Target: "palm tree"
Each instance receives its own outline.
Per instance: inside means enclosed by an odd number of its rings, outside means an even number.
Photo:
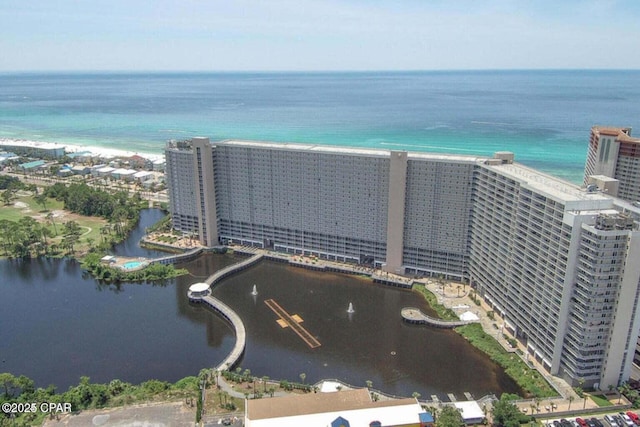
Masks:
[[[573,395],[569,395],[568,400],[569,401],[568,410],[570,411],[571,404],[572,402],[575,398]]]
[[[54,228],[55,236],[58,236],[57,229],[54,219],[54,216],[52,212],[49,212],[46,216],[45,218],[48,224],[49,222]]]
[[[41,205],[44,211],[45,211],[48,209],[46,208],[47,196],[43,193],[39,194],[38,194],[33,197],[34,201],[40,205]]]

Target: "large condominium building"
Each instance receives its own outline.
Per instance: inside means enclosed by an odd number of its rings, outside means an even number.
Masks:
[[[294,253],[314,254],[325,259],[372,264],[391,272],[422,275],[442,275],[471,283],[505,320],[505,325],[527,346],[530,357],[538,359],[550,373],[564,377],[570,382],[607,387],[628,379],[640,324],[639,298],[640,264],[632,261],[640,256],[639,209],[596,188],[583,189],[512,162],[512,153],[497,153],[493,158],[245,141],[222,141],[211,144],[206,137],[168,145],[166,149],[168,190],[174,227],[185,232],[197,232],[205,245],[234,242]]]
[[[631,137],[631,128],[625,128],[594,126],[591,130],[589,146],[586,164],[584,181],[585,185],[597,184],[599,180],[606,180],[611,183],[606,187],[613,195],[629,201],[640,201],[640,139]]]

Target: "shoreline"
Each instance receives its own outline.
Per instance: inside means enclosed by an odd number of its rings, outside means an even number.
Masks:
[[[75,153],[88,151],[100,158],[128,157],[136,155],[143,157],[152,161],[164,160],[164,154],[127,150],[90,145],[85,145],[63,142],[54,142],[38,141],[26,139],[0,138],[0,149],[5,145],[17,145],[29,147],[40,148],[48,147],[51,148],[64,148],[66,153]]]

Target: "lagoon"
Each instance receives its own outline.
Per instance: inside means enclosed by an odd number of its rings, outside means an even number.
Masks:
[[[518,392],[518,388],[501,369],[454,332],[409,325],[401,322],[400,309],[408,305],[429,309],[416,293],[373,284],[366,279],[338,274],[314,272],[270,262],[262,263],[228,278],[215,287],[213,294],[238,312],[247,327],[247,347],[241,366],[256,375],[298,381],[300,373],[305,373],[307,383],[324,378],[335,378],[363,387],[368,379],[382,391],[406,396],[417,390],[423,397],[468,391],[479,397],[487,393]],[[85,375],[97,382],[107,382],[115,378],[135,383],[151,379],[174,381],[219,363],[233,347],[235,338],[228,324],[208,309],[188,302],[186,292],[191,284],[201,281],[211,273],[238,260],[237,256],[207,254],[180,266],[188,269],[190,274],[158,284],[136,284],[104,285],[83,273],[77,261],[62,259],[0,260],[0,287],[3,308],[0,312],[0,371],[31,377],[40,387],[53,383],[62,391]],[[304,325],[323,345],[312,350],[292,331],[279,327],[274,312],[263,302],[272,298],[290,313],[300,315]],[[137,256],[152,255],[129,241],[115,251],[117,255]],[[143,214],[139,229],[149,226],[156,214]],[[356,312],[346,313],[351,302]],[[259,295],[250,295],[255,284]]]

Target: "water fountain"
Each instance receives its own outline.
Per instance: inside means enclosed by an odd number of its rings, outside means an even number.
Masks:
[[[354,307],[353,309],[353,305],[350,301],[348,308],[347,313],[351,314],[355,312]]]
[[[253,287],[253,291],[252,289],[251,295],[256,296],[258,295],[257,288],[257,287],[254,283]]]

